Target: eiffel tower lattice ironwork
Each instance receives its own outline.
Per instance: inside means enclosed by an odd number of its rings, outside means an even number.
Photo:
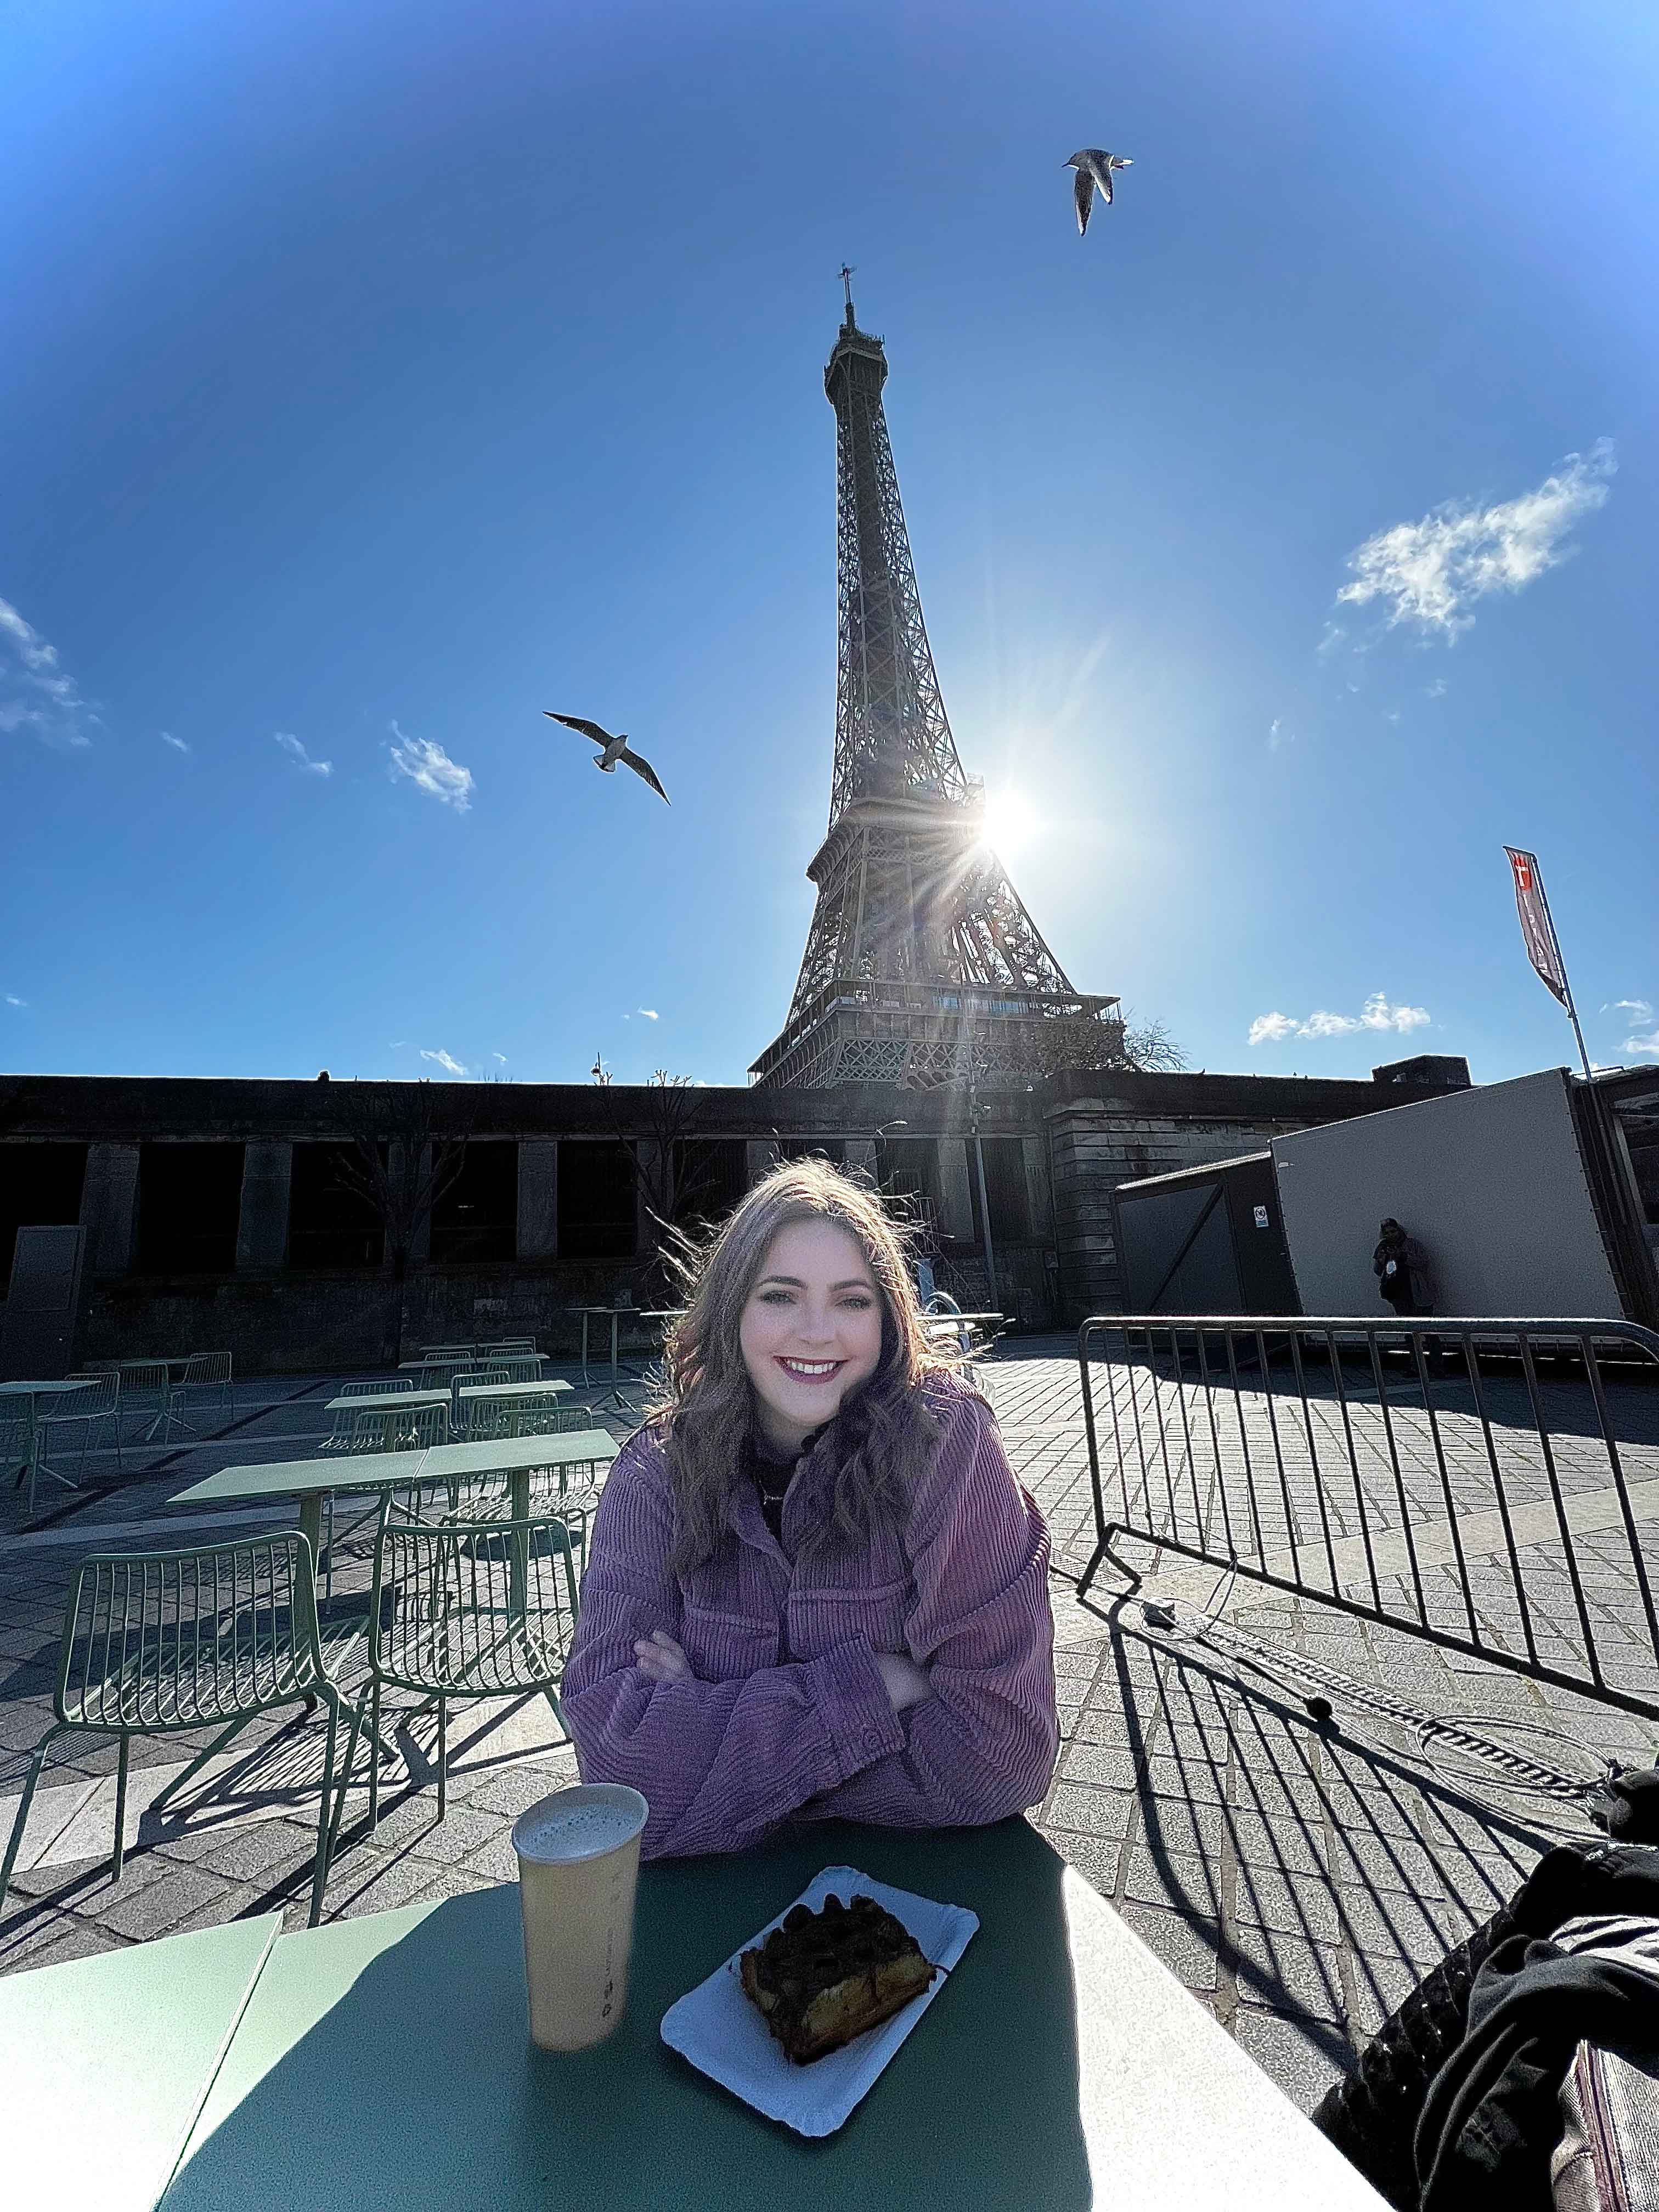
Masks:
[[[1123,1030],[1118,999],[1075,991],[985,839],[983,787],[963,770],[944,706],[923,619],[881,398],[888,368],[882,341],[857,327],[846,269],[847,313],[825,372],[826,392],[837,416],[838,635],[836,738],[829,835],[807,869],[818,898],[785,1029],[750,1069],[757,1083],[815,1087],[860,1080],[927,1088],[957,1080],[1005,1085],[1066,1067],[1123,1065]]]

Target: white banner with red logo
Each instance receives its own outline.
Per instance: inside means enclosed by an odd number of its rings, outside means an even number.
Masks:
[[[1523,940],[1530,962],[1540,979],[1564,1007],[1571,1010],[1571,1002],[1563,958],[1544,894],[1537,860],[1533,854],[1505,847],[1513,872],[1517,908]]]

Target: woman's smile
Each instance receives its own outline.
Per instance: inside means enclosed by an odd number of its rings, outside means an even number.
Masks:
[[[846,1363],[839,1360],[811,1362],[779,1355],[777,1362],[793,1378],[807,1382],[823,1382],[833,1377]]]

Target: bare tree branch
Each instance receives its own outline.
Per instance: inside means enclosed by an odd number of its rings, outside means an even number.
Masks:
[[[357,1198],[370,1210],[382,1232],[386,1283],[385,1352],[394,1364],[401,1342],[404,1290],[413,1249],[424,1225],[462,1171],[474,1115],[471,1106],[424,1080],[414,1083],[331,1085],[331,1106],[347,1150],[335,1161],[335,1187]]]

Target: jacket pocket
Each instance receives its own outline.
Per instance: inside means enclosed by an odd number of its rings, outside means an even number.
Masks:
[[[694,1674],[702,1681],[722,1681],[743,1678],[779,1663],[779,1634],[776,1622],[757,1622],[713,1608],[699,1607],[687,1602],[683,1613],[683,1644]]]
[[[882,1584],[817,1588],[791,1591],[789,1602],[790,1644],[794,1657],[811,1660],[862,1633],[874,1650],[907,1651],[906,1623],[916,1600],[913,1583],[904,1579]]]

